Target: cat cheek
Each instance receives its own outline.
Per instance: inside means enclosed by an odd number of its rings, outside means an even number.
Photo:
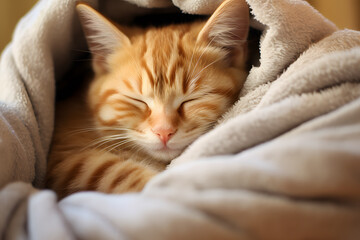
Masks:
[[[116,118],[117,114],[115,110],[111,107],[107,105],[103,106],[99,109],[98,116],[101,121],[107,122],[112,121]]]

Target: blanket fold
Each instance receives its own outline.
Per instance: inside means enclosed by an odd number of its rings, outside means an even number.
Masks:
[[[200,239],[357,239],[360,233],[360,120],[360,32],[351,30],[340,30],[303,0],[246,0],[256,20],[265,26],[260,41],[260,66],[253,66],[236,103],[223,117],[214,129],[199,138],[163,172],[150,181],[141,193],[116,195],[88,192],[73,194],[59,202],[51,190],[40,190],[46,170],[46,157],[50,144],[53,127],[55,84],[61,82],[74,61],[86,47],[75,11],[76,0],[40,0],[28,14],[19,22],[12,41],[2,54],[0,62],[0,188],[0,239]],[[125,0],[85,0],[106,15],[125,23],[140,14],[161,11],[173,11],[175,6],[185,13],[210,15],[223,0]]]

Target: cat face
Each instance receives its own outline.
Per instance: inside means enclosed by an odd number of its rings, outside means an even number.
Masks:
[[[81,15],[86,17],[84,27],[90,48],[93,54],[93,64],[95,72],[95,77],[89,91],[88,98],[95,122],[101,135],[107,135],[119,141],[119,148],[123,144],[145,152],[154,158],[164,161],[168,161],[179,155],[190,143],[210,129],[219,118],[234,103],[246,76],[244,66],[246,53],[244,42],[246,38],[248,25],[237,26],[228,15],[236,7],[247,13],[247,9],[237,1],[228,1],[222,4],[208,21],[179,25],[171,25],[166,27],[142,29],[122,27],[121,30],[92,9],[85,5],[79,5]]]

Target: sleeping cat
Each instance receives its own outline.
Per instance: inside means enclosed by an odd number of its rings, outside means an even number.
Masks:
[[[176,157],[192,142],[211,128],[225,111],[236,101],[247,74],[245,66],[247,52],[246,41],[249,25],[248,7],[244,0],[228,0],[221,5],[208,20],[167,26],[142,28],[119,26],[112,23],[89,6],[84,4],[78,4],[77,8],[92,56],[92,64],[95,75],[83,93],[75,95],[57,104],[54,136],[49,158],[47,177],[47,186],[56,191],[60,198],[77,191],[92,190],[113,193],[140,191],[151,178],[164,169],[169,162]]]

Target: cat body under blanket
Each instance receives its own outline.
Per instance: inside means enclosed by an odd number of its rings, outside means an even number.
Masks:
[[[248,5],[242,0],[228,0],[221,5],[207,21],[197,21],[190,23],[144,28],[117,26],[87,5],[79,4],[77,8],[91,53],[94,76],[86,90],[58,103],[56,109],[55,131],[49,157],[47,177],[47,187],[55,190],[60,198],[77,191],[92,190],[113,193],[140,191],[151,178],[162,170],[190,144],[201,135],[208,131],[236,100],[247,75],[245,64],[247,52],[246,42],[249,26]]]

